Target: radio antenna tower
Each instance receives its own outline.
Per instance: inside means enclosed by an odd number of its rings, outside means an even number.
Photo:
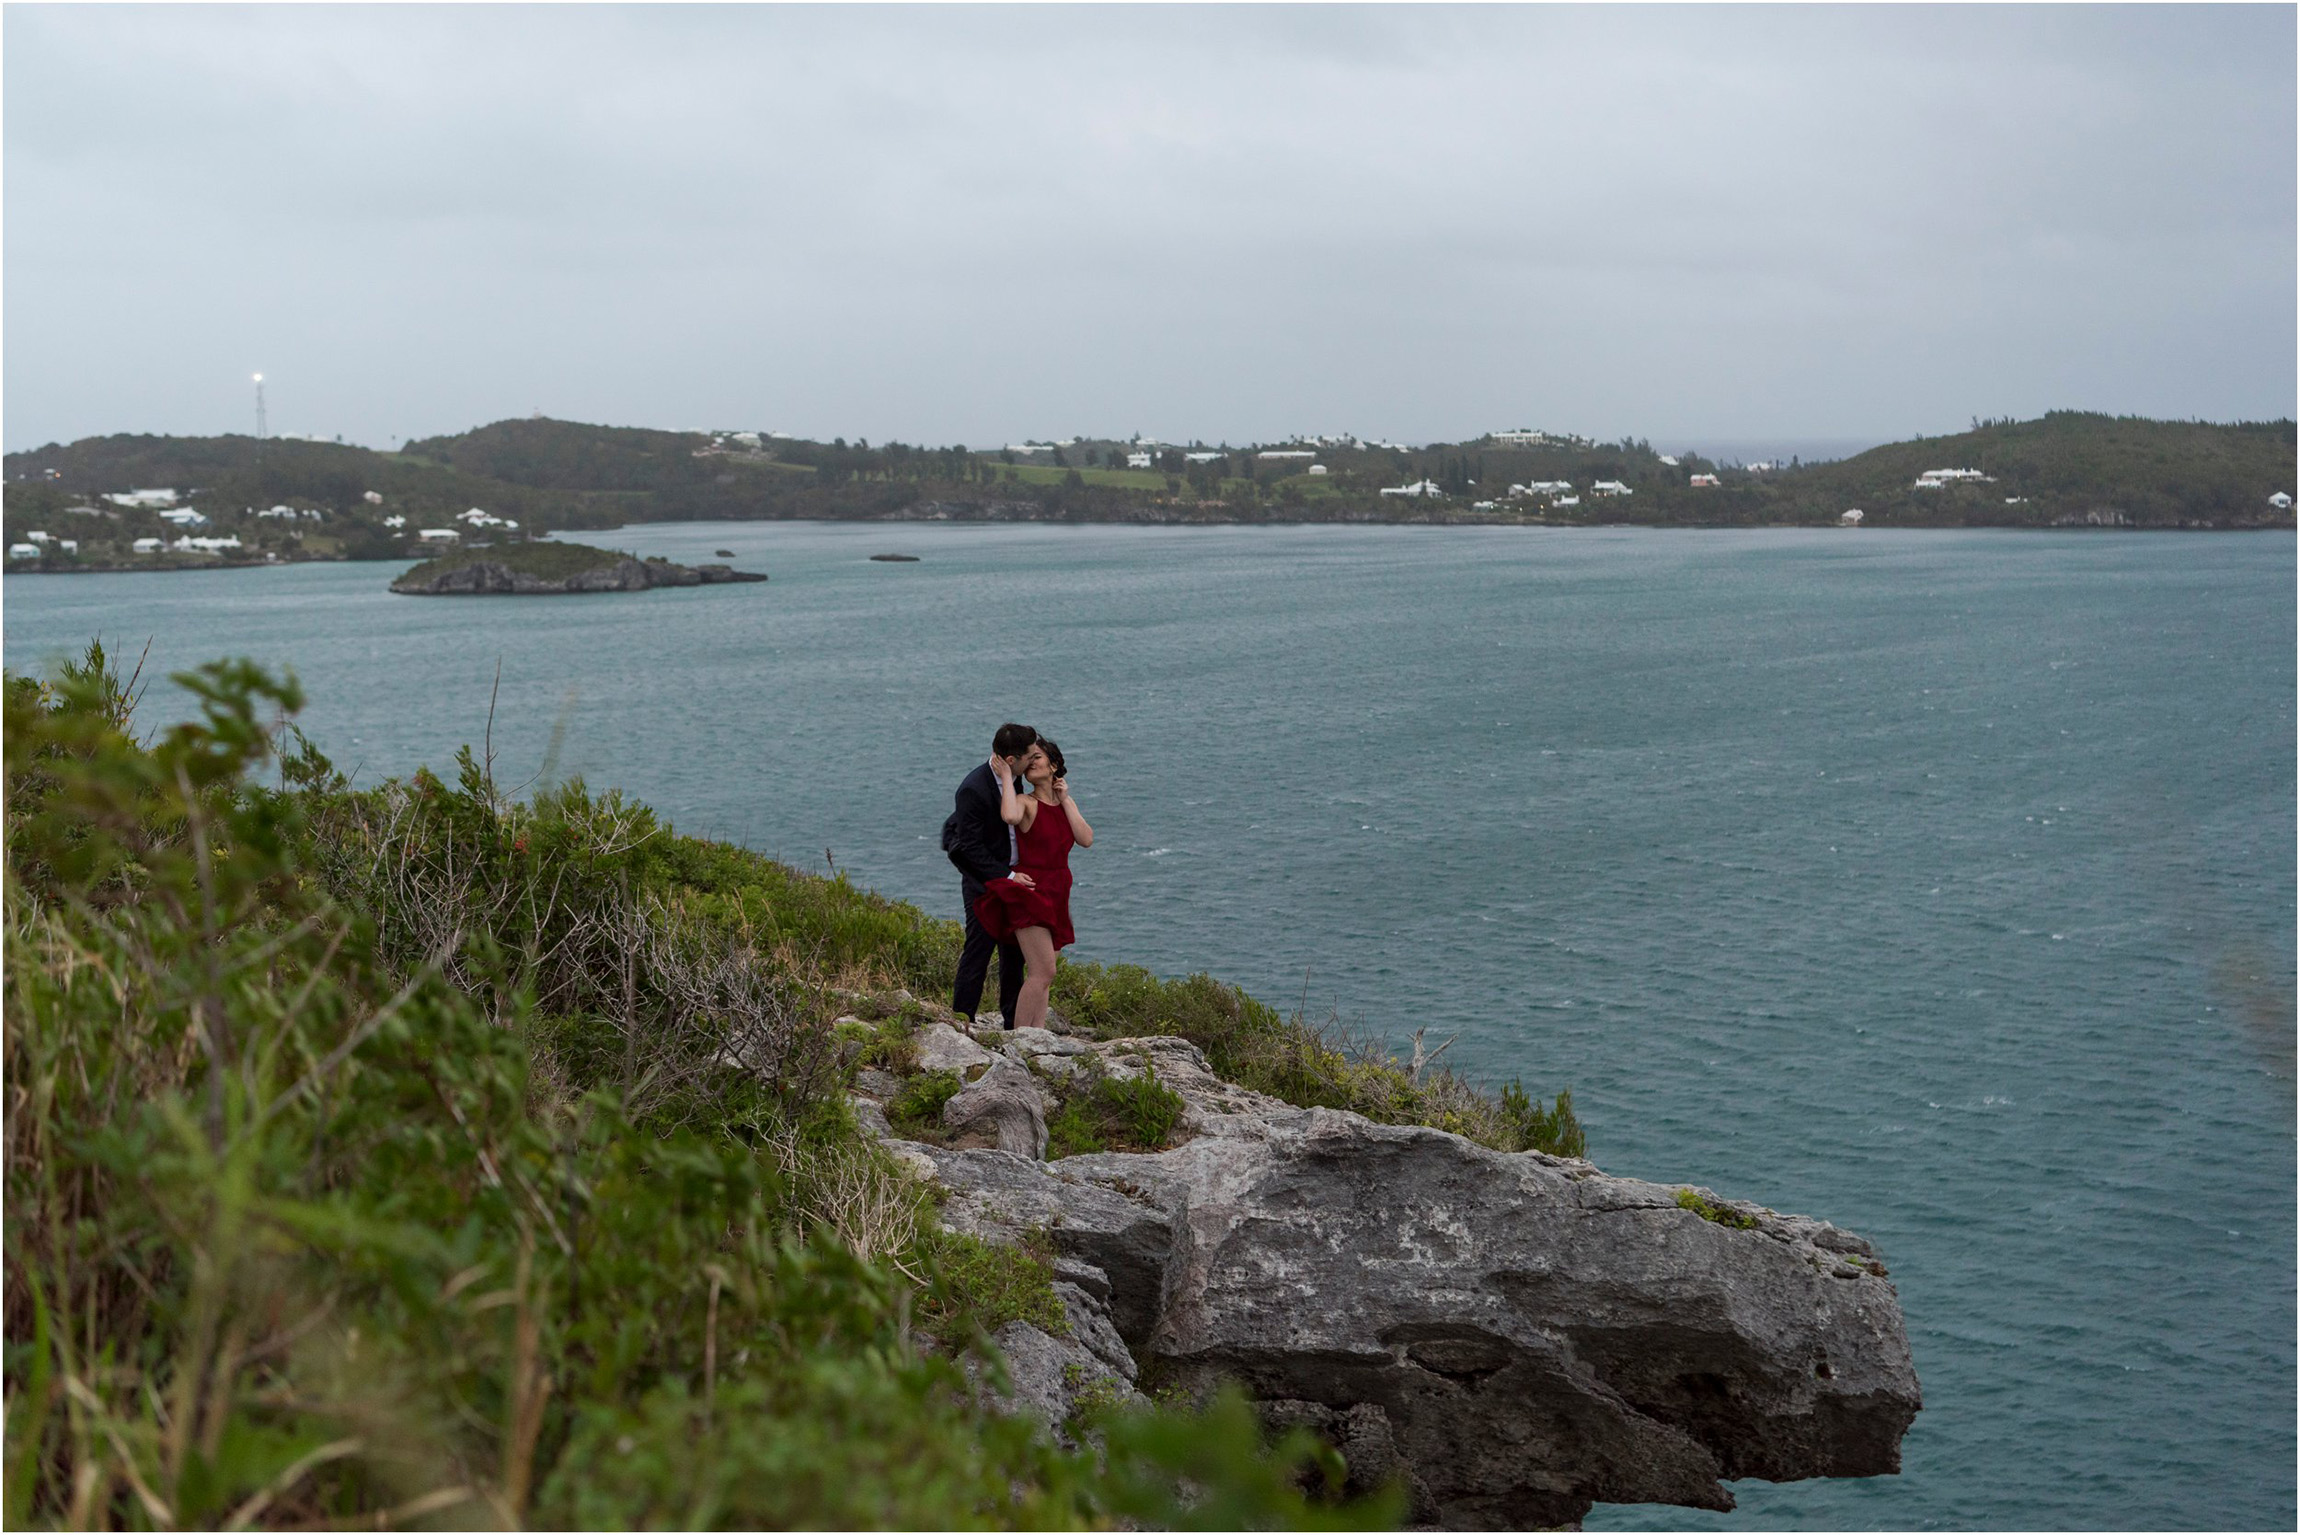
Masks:
[[[256,437],[259,443],[266,439],[267,434],[266,411],[263,386],[263,375],[257,372],[254,376],[256,412]]]

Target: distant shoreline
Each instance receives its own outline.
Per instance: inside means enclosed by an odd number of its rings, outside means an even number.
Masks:
[[[1628,529],[1662,532],[1832,532],[1854,538],[1881,533],[1999,533],[2043,536],[2116,534],[2175,535],[2295,534],[2295,526],[2204,524],[2182,527],[2155,525],[2102,525],[1922,524],[1882,527],[1787,522],[1758,524],[1625,521],[1544,522],[1509,518],[1460,516],[1401,519],[1149,519],[1065,517],[833,518],[817,517],[671,520],[628,524],[616,528],[572,530],[589,536],[668,527],[731,527],[788,525],[882,527],[890,525],[965,527],[1022,526],[1118,527],[1175,530],[1265,527],[1304,528],[1508,528],[1565,533]],[[160,565],[140,564],[17,565],[6,569],[6,575],[80,576],[104,574],[162,575],[239,570],[271,570],[331,564],[419,564],[422,560],[396,553],[375,558],[331,557]]]

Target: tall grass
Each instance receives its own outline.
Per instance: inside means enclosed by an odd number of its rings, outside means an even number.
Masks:
[[[238,663],[187,674],[201,718],[138,740],[127,690],[96,651],[50,683],[5,683],[6,1510],[10,1524],[161,1527],[457,1524],[962,1526],[1145,1523],[1299,1524],[1391,1518],[1395,1502],[1342,1509],[1308,1503],[1296,1486],[1320,1454],[1305,1438],[1266,1445],[1235,1400],[1205,1416],[1105,1415],[1098,1453],[1067,1450],[1031,1422],[988,1412],[964,1360],[1044,1277],[938,1251],[910,1186],[856,1136],[840,1105],[821,967],[931,964],[933,931],[870,947],[890,908],[847,892],[739,881],[635,807],[573,787],[515,807],[468,756],[453,787],[428,776],[356,796],[283,723],[301,702],[295,686]]]

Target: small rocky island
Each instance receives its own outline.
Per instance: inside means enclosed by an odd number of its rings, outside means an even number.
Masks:
[[[572,543],[534,542],[503,546],[457,550],[414,566],[391,584],[392,592],[411,595],[537,595],[639,591],[656,588],[767,581],[765,574],[737,571],[726,565],[709,564],[693,567]]]

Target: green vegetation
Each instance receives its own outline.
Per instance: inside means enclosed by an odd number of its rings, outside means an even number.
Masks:
[[[1681,1208],[1694,1212],[1707,1221],[1733,1229],[1754,1229],[1758,1224],[1756,1218],[1707,1199],[1690,1188],[1679,1189],[1675,1203]]]
[[[436,556],[411,568],[399,580],[419,581],[482,562],[491,562],[546,580],[563,580],[590,570],[613,566],[635,555],[570,542],[554,541],[511,544],[500,547],[458,548]]]
[[[890,1123],[898,1130],[913,1136],[938,1129],[944,1107],[963,1087],[957,1072],[944,1070],[920,1073],[910,1078],[886,1107]]]
[[[1304,1501],[1296,1480],[1332,1457],[1298,1434],[1271,1443],[1235,1398],[1204,1412],[1110,1411],[1088,1425],[1098,1451],[1069,1451],[1028,1420],[985,1411],[965,1367],[1005,1319],[1056,1320],[1042,1256],[954,1240],[925,1219],[923,1191],[853,1127],[841,1089],[850,1041],[834,1026],[831,978],[931,969],[950,945],[912,910],[663,829],[644,808],[570,784],[515,804],[467,752],[452,785],[428,773],[356,793],[288,725],[299,691],[243,662],[186,675],[202,717],[140,741],[130,696],[99,651],[49,684],[6,680],[5,1072],[10,1085],[5,1214],[6,1515],[12,1524],[332,1526],[428,1522],[620,1526],[1360,1525],[1396,1518],[1395,1499],[1345,1509]]]
[[[1158,1081],[1154,1069],[1145,1060],[1141,1074],[1125,1080],[1098,1074],[1080,1090],[1069,1095],[1048,1123],[1048,1159],[1105,1151],[1157,1151],[1168,1147],[1187,1110],[1182,1097]]]
[[[505,421],[383,454],[344,445],[223,438],[108,437],[7,455],[6,532],[11,543],[36,529],[81,541],[79,554],[44,553],[41,568],[151,562],[128,554],[130,538],[172,531],[150,511],[104,507],[93,519],[66,514],[99,493],[163,484],[188,490],[214,531],[240,535],[252,558],[404,558],[413,526],[438,525],[473,506],[520,521],[520,535],[670,519],[879,518],[931,508],[937,516],[1140,522],[1379,521],[1691,525],[1825,525],[1858,506],[1870,526],[2293,527],[2292,509],[2271,507],[2269,494],[2295,491],[2295,427],[2291,421],[2222,425],[2060,412],[2030,422],[1975,422],[1972,432],[1890,445],[1841,462],[1751,470],[1688,456],[1668,462],[1644,440],[1482,438],[1412,448],[1334,442],[1315,449],[1321,475],[1303,458],[1266,459],[1250,448],[1154,447],[1153,469],[1124,467],[1137,443],[1087,440],[1028,453],[604,427],[536,418]],[[1921,472],[1970,467],[1987,477],[1918,490]],[[1511,488],[1559,480],[1576,487],[1577,506]],[[315,513],[321,520],[281,524],[251,515],[278,503]],[[1384,497],[1380,490],[1423,481],[1439,487],[1436,497]],[[1599,480],[1620,482],[1628,495],[1595,495]]]
[[[985,1336],[1014,1320],[1028,1321],[1051,1336],[1071,1336],[1072,1328],[1066,1311],[1053,1289],[1052,1251],[1042,1240],[1015,1247],[995,1244],[968,1235],[936,1229],[922,1240],[943,1282],[924,1314],[929,1323],[960,1321]]]
[[[1295,1105],[1346,1108],[1381,1122],[1429,1124],[1504,1151],[1537,1150],[1564,1155],[1581,1155],[1586,1141],[1566,1093],[1549,1112],[1518,1112],[1450,1071],[1426,1069],[1418,1074],[1378,1049],[1348,1038],[1331,1020],[1323,1027],[1279,1011],[1204,974],[1168,981],[1135,966],[1073,963],[1058,970],[1052,993],[1056,1005],[1076,1024],[1105,1039],[1145,1035],[1174,1035],[1200,1046],[1217,1074]]]

